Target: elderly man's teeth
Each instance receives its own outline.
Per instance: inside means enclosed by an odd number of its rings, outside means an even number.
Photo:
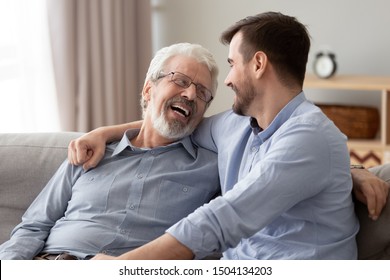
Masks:
[[[171,108],[184,116],[187,117],[189,116],[189,111],[186,109],[182,107],[177,105],[173,105]]]

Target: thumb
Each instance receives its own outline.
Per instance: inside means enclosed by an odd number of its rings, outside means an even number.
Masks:
[[[88,160],[83,164],[83,169],[86,171],[97,166],[98,164],[102,159],[104,157],[105,147],[103,148],[95,148],[97,149],[93,152],[92,150],[88,150],[87,155]]]

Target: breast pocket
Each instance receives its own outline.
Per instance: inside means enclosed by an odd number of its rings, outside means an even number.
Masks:
[[[205,190],[199,187],[190,186],[167,180],[161,182],[159,190],[159,198],[156,211],[156,217],[160,218],[173,225],[175,223],[186,216],[205,203],[208,202],[208,191]]]
[[[73,188],[71,201],[69,203],[68,209],[71,210],[74,208],[81,213],[86,212],[90,214],[93,213],[100,213],[106,211],[107,205],[107,200],[115,178],[115,176],[108,174],[96,174],[92,172],[85,174],[78,179]]]

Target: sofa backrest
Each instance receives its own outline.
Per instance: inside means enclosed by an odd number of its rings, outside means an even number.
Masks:
[[[82,133],[72,132],[59,132],[57,133],[0,133],[0,237],[0,244],[9,239],[11,230],[21,221],[21,217],[31,203],[67,156],[67,148],[70,140],[78,137]]]

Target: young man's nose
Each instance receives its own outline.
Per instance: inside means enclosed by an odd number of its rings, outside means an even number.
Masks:
[[[225,85],[229,87],[231,87],[231,83],[229,74],[228,74],[225,79],[224,82]]]

